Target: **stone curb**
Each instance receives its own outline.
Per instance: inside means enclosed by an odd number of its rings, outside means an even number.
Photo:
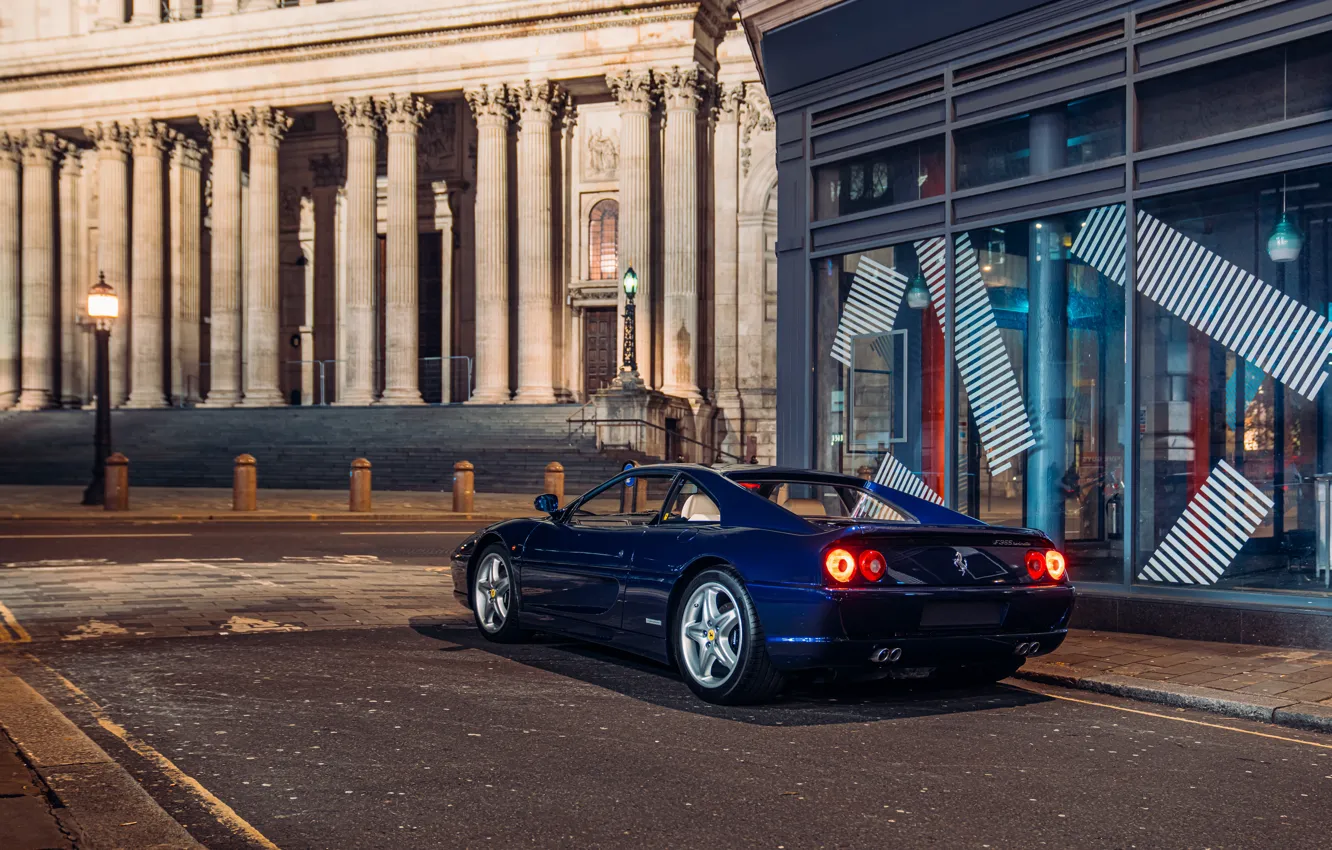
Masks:
[[[1209,712],[1307,730],[1332,733],[1332,706],[1296,702],[1268,696],[1244,694],[1198,686],[1165,683],[1153,680],[1110,674],[1082,674],[1067,666],[1049,662],[1029,661],[1015,674],[1015,678]]]
[[[75,846],[93,848],[153,847],[159,850],[203,850],[202,846],[173,818],[155,802],[135,779],[49,701],[5,666],[0,663],[0,723],[36,773],[63,805],[58,820],[73,834]]]

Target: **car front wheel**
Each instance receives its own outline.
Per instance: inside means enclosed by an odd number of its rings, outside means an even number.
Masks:
[[[709,569],[696,576],[684,591],[672,622],[673,647],[678,667],[687,684],[702,699],[711,703],[732,705],[764,702],[774,697],[784,682],[782,675],[772,664],[767,654],[763,630],[751,598],[740,580],[729,570]]]
[[[497,544],[489,547],[481,553],[477,566],[472,572],[471,599],[475,623],[484,637],[494,642],[511,643],[521,640],[523,635],[518,623],[516,600],[517,592],[513,571],[505,548]]]

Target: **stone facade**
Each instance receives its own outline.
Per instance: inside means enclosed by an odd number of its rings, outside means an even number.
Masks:
[[[388,9],[370,0],[255,2],[232,0],[67,3],[15,0],[0,17],[0,210],[0,297],[0,410],[86,405],[91,399],[84,294],[100,272],[122,297],[122,313],[113,330],[111,401],[129,407],[417,404],[447,402],[540,404],[585,402],[620,365],[624,270],[637,272],[637,360],[645,382],[667,398],[682,434],[736,455],[773,457],[776,189],[773,121],[730,0],[681,2],[398,0]]]

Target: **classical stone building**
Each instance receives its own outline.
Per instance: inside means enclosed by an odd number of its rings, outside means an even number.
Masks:
[[[639,276],[637,358],[644,379],[666,395],[700,442],[771,457],[774,427],[776,175],[772,117],[731,2],[708,0],[621,3],[608,0],[394,0],[9,0],[0,17],[0,410],[79,406],[90,402],[91,346],[82,297],[100,273],[120,293],[123,311],[112,334],[112,403],[125,407],[584,403],[619,367],[623,271],[632,266]]]

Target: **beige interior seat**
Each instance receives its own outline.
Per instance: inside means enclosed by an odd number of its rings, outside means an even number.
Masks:
[[[827,516],[826,508],[821,500],[812,498],[789,498],[783,506],[787,509],[800,516]]]
[[[685,501],[681,512],[686,521],[695,522],[720,521],[719,507],[704,493],[697,493],[688,497]]]

